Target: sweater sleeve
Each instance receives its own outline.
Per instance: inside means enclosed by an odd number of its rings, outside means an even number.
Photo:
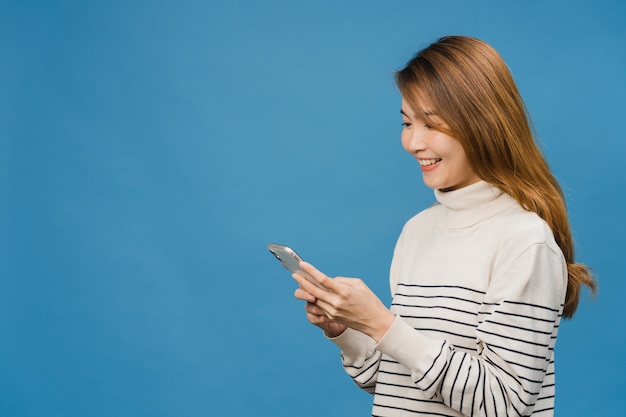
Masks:
[[[340,355],[344,369],[359,387],[370,393],[374,393],[377,380],[379,367],[382,353],[376,349],[376,342],[370,337],[358,331],[348,328],[344,333],[337,337],[328,339],[337,345],[341,350]],[[396,282],[399,255],[402,251],[404,233],[401,233],[394,249],[394,255],[392,259],[390,277],[391,293],[393,294]]]
[[[479,323],[475,331],[478,354],[457,350],[445,340],[433,339],[414,329],[401,317],[397,316],[392,327],[374,349],[390,356],[408,368],[415,386],[431,398],[439,397],[445,404],[466,415],[473,416],[503,415],[514,416],[527,416],[532,413],[548,367],[553,358],[553,351],[561,315],[566,290],[567,272],[562,254],[543,242],[531,246],[508,266],[505,272],[493,277],[479,312]]]
[[[376,384],[381,353],[375,349],[376,343],[372,338],[358,331],[348,328],[344,333],[334,338],[330,338],[341,350],[340,354],[343,366],[345,370],[359,387],[368,392],[373,394]]]

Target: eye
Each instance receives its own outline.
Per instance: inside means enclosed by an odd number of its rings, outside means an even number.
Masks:
[[[402,122],[402,124],[401,124],[404,128],[408,128],[411,127],[412,124],[409,122]]]

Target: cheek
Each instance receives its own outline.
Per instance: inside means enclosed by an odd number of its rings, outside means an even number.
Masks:
[[[458,163],[458,168],[460,172],[467,176],[473,176],[474,174],[468,159],[467,158],[463,150],[461,149],[459,154]]]

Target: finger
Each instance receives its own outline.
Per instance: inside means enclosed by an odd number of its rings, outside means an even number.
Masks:
[[[320,308],[314,303],[307,302],[304,308],[307,314],[310,315],[320,317],[326,317],[324,310]]]
[[[312,303],[316,301],[316,298],[312,295],[306,291],[301,288],[299,288],[295,290],[294,294],[295,298],[303,300]]]
[[[327,317],[323,316],[314,315],[309,313],[307,313],[306,317],[309,322],[317,326],[321,326],[329,323],[329,319]]]
[[[291,275],[298,283],[301,289],[309,293],[318,300],[326,291],[309,281],[308,279],[297,272],[296,272]]]
[[[327,323],[329,321],[328,317],[324,313],[324,311],[312,303],[307,303],[305,306],[305,310],[307,318],[312,324],[318,325]]]
[[[302,261],[299,265],[302,270],[312,276],[316,280],[325,288],[329,291],[333,286],[332,279],[309,263]]]
[[[315,303],[307,302],[306,306],[305,304],[305,309],[308,314],[311,314],[317,316],[323,317],[327,317],[326,311]]]
[[[293,274],[292,272],[292,278],[300,285],[298,286],[306,292],[308,287],[309,289],[310,282],[309,284],[308,279],[299,273],[298,272],[294,272]]]
[[[333,283],[338,284],[347,285],[345,286],[355,287],[362,286],[363,282],[362,280],[358,278],[340,277],[337,277],[333,278]]]

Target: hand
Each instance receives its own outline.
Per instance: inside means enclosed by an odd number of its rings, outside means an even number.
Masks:
[[[385,334],[395,319],[395,315],[389,311],[372,291],[360,279],[340,277],[330,278],[306,262],[301,262],[300,267],[319,281],[326,290],[319,288],[298,274],[293,274],[294,279],[299,283],[300,287],[295,293],[295,297],[307,301],[306,311],[309,321],[321,328],[331,337],[341,334],[347,326],[368,335],[378,342]]]
[[[309,322],[317,326],[323,330],[326,336],[331,338],[339,336],[345,331],[347,327],[341,324],[332,322],[325,314],[323,310],[314,304],[317,300],[314,296],[300,287],[295,292],[295,297],[302,300],[306,301],[305,308]],[[295,274],[293,276],[296,281],[300,279],[307,279]]]

